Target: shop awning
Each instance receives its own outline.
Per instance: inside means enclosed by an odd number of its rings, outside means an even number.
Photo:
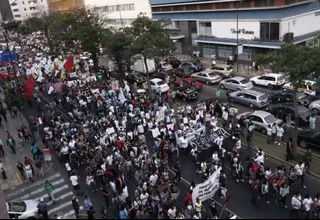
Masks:
[[[185,38],[185,35],[173,35],[169,37],[171,38],[169,39],[176,40],[177,40]]]
[[[284,42],[274,42],[262,41],[244,40],[243,45],[246,46],[258,48],[276,49],[280,49]],[[218,38],[212,37],[200,37],[195,40],[195,41],[199,43],[215,44],[224,45],[229,45],[236,46],[237,44],[237,40],[235,39]]]
[[[297,44],[305,42],[311,40],[320,36],[320,30],[316,31],[306,34],[295,37],[294,38],[292,42],[293,44]]]

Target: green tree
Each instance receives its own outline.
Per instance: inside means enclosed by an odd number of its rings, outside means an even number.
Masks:
[[[120,82],[122,85],[125,78],[125,73],[127,69],[131,66],[132,62],[132,52],[131,48],[133,43],[133,36],[132,36],[127,28],[123,28],[125,29],[110,31],[109,36],[108,34],[105,40],[104,38],[103,46],[106,47],[110,54],[113,58],[117,66]]]
[[[281,47],[281,49],[265,55],[261,55],[257,57],[257,61],[262,64],[267,64],[271,66],[274,71],[279,71],[283,72],[288,75],[290,81],[293,85],[294,89],[294,104],[295,112],[297,112],[297,106],[296,93],[299,87],[302,85],[303,81],[309,77],[313,77],[318,78],[320,71],[320,52],[319,48],[313,47],[304,47],[292,44],[288,44]],[[295,127],[293,137],[295,141],[297,140],[298,122],[296,117],[295,123]]]
[[[68,23],[72,23],[71,24],[68,29],[68,40],[77,40],[81,41],[82,49],[91,53],[92,55],[92,59],[94,63],[94,67],[97,71],[98,67],[98,57],[99,49],[98,44],[99,46],[110,32],[109,30],[105,28],[105,21],[99,14],[93,13],[89,11],[79,10],[74,10],[70,15]]]
[[[130,29],[132,35],[134,39],[131,49],[134,54],[140,55],[144,62],[146,69],[147,80],[148,84],[148,88],[150,97],[151,97],[151,91],[149,71],[147,63],[147,59],[153,59],[156,57],[163,57],[169,54],[173,49],[174,51],[175,46],[168,33],[166,29],[170,22],[170,21],[162,19],[160,20],[152,20],[141,13],[136,20],[132,22],[132,25]]]

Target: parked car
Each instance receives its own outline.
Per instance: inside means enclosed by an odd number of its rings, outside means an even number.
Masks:
[[[169,58],[165,59],[166,62],[172,65],[173,68],[178,68],[180,66],[181,62],[180,60],[174,57],[167,57]]]
[[[251,120],[256,130],[260,131],[261,133],[266,134],[267,132],[268,125],[273,125],[271,124],[275,123],[278,125],[283,123],[283,121],[282,120],[277,118],[272,114],[268,112],[259,110],[260,111],[249,112],[245,112],[240,114],[236,116],[237,121],[238,120],[242,117],[240,116],[244,116],[245,120],[245,122],[249,122],[247,121]]]
[[[313,101],[309,106],[310,111],[314,114],[317,115],[320,113],[320,100],[315,100],[317,101]]]
[[[219,83],[222,79],[222,77],[220,75],[213,71],[209,69],[205,69],[207,70],[201,71],[202,72],[192,74],[191,77],[195,78],[198,81],[203,82],[207,84],[214,84]]]
[[[6,203],[7,209],[9,216],[10,219],[36,219],[40,217],[38,213],[38,209],[37,207],[39,202],[36,200],[25,200],[21,201],[16,201],[8,202]]]
[[[294,101],[294,91],[288,90],[283,90],[285,91],[278,92],[273,94],[269,96],[269,101],[273,104],[282,103],[286,102],[289,103],[293,103]],[[308,96],[302,93],[298,92],[296,92],[296,97],[297,103],[298,103],[302,105],[307,106],[310,104],[311,100],[312,99]]]
[[[264,93],[258,91],[252,90],[245,90],[243,91],[237,91],[230,93],[230,101],[238,103],[249,106],[251,108],[261,108],[265,107],[269,104],[268,99],[268,95]]]
[[[162,70],[167,71],[173,69],[173,66],[169,63],[165,61],[160,61],[160,63]]]
[[[302,82],[297,90],[298,91],[305,94],[309,95],[313,97],[317,96],[319,92],[319,88],[318,84],[314,81],[310,80],[304,80],[303,83]],[[291,83],[285,83],[282,88],[284,89],[293,90],[294,88],[293,84]]]
[[[319,148],[320,146],[320,130],[311,130],[307,129],[309,130],[305,130],[298,132],[297,139],[298,144],[302,147],[305,148],[310,146]]]
[[[180,98],[184,101],[190,100],[194,100],[198,99],[198,94],[196,90],[192,88],[186,88],[188,89],[180,88],[178,89],[177,89],[176,93],[176,97],[179,98]]]
[[[140,84],[144,83],[145,81],[146,83],[146,78],[143,73],[135,71],[132,72],[127,74],[126,78],[126,82],[127,81],[131,84],[135,83]]]
[[[157,78],[154,78],[150,80],[151,88],[152,90],[158,92],[158,93],[162,92],[160,93],[164,93],[168,91],[169,91],[170,87],[169,86],[166,82],[161,79]]]
[[[283,74],[273,73],[267,73],[261,76],[256,76],[251,78],[250,80],[253,84],[254,85],[265,86],[269,88],[270,89],[277,88],[275,87],[280,87],[284,85],[285,81]]]
[[[180,67],[183,68],[189,68],[191,72],[198,72],[202,70],[203,68],[203,67],[200,63],[196,62],[185,62],[181,64]]]
[[[174,75],[174,76],[182,78],[186,78],[190,77],[192,73],[188,71],[187,71],[183,68],[177,68],[175,69],[174,69],[167,71],[169,75]]]
[[[309,109],[305,107],[302,105],[298,105],[297,108],[297,113],[295,112],[293,103],[284,103],[280,104],[270,105],[265,110],[273,114],[278,118],[283,119],[281,120],[286,121],[287,116],[290,114],[291,114],[291,122],[294,123],[296,117],[298,117],[298,125],[307,125],[309,124],[309,120],[310,114]]]
[[[232,78],[222,80],[219,84],[221,89],[225,89],[232,90],[232,91],[239,90],[239,91],[252,89],[253,87],[252,83],[247,79],[242,77],[237,76]]]
[[[228,78],[232,76],[233,71],[233,67],[229,65],[222,64],[218,64],[216,65],[212,67],[211,66],[211,70],[213,70],[218,73],[224,78]]]
[[[176,79],[175,84],[175,86],[179,87],[188,88],[192,87],[193,88],[198,91],[202,89],[202,83],[198,82],[193,78],[182,78],[180,79]]]

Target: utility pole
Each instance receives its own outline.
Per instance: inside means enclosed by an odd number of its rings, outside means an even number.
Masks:
[[[239,0],[236,0],[236,45],[237,43],[236,51],[237,59],[236,68],[236,72],[238,72],[238,57],[239,53],[238,55],[239,39]]]
[[[122,14],[121,5],[119,3],[119,1],[117,6],[119,11],[120,18],[121,26],[124,27],[123,19],[122,18]]]

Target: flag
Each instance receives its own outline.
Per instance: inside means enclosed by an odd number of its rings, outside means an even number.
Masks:
[[[72,69],[73,67],[73,59],[72,58],[68,58],[65,62],[63,66],[66,72],[67,71],[68,71]]]
[[[33,90],[36,85],[36,83],[32,75],[31,74],[24,84],[24,88],[26,100],[29,101],[30,101],[30,99],[33,94]]]

